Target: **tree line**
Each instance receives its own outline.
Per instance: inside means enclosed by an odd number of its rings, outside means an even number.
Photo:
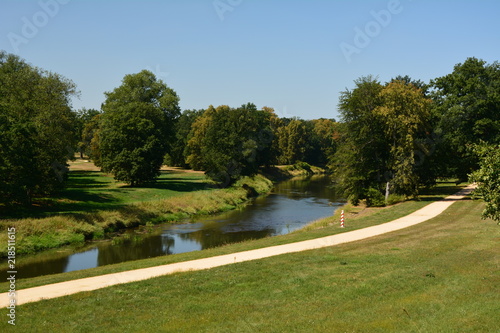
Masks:
[[[422,186],[431,186],[440,178],[456,178],[465,182],[471,174],[473,179],[484,185],[500,175],[490,173],[491,165],[498,165],[498,149],[500,141],[500,65],[473,58],[455,66],[453,72],[425,83],[406,76],[398,76],[385,83],[372,76],[361,77],[354,82],[354,88],[341,92],[339,100],[340,122],[330,119],[303,120],[298,118],[279,118],[271,107],[258,108],[252,102],[236,107],[222,105],[201,110],[180,110],[178,94],[148,70],[125,76],[120,86],[105,94],[105,100],[100,110],[86,109],[74,111],[71,107],[71,98],[78,95],[74,83],[59,75],[35,67],[14,55],[0,52],[0,200],[4,203],[30,203],[33,197],[50,194],[63,186],[67,173],[67,162],[76,154],[89,158],[105,172],[113,175],[115,179],[136,186],[154,182],[159,175],[161,166],[165,164],[202,170],[220,186],[229,186],[241,177],[255,175],[263,167],[301,162],[325,167],[331,171],[333,179],[353,204],[365,199],[369,205],[383,205],[394,195],[409,197],[417,196]],[[484,186],[478,191],[493,204],[500,196],[494,186]]]

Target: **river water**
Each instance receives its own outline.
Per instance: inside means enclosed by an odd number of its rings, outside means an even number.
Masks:
[[[41,254],[19,258],[17,265],[19,278],[25,278],[43,275],[67,272],[134,260],[206,249],[246,240],[286,234],[298,229],[319,218],[330,216],[344,202],[337,198],[327,176],[311,176],[291,179],[277,184],[270,195],[263,197],[258,197],[249,204],[239,209],[212,216],[189,221],[181,224],[164,224],[149,228],[142,227],[127,231],[123,236],[112,241],[95,242],[76,250],[56,250]]]

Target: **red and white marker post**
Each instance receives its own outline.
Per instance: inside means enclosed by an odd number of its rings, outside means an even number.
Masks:
[[[344,228],[344,210],[342,210],[341,213],[341,219],[340,223],[341,221],[340,226],[342,228]]]

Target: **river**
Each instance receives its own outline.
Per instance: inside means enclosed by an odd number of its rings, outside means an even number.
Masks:
[[[179,224],[164,224],[152,227],[142,227],[128,231],[122,236],[112,241],[95,242],[78,249],[61,249],[19,258],[17,267],[19,278],[25,278],[73,271],[128,261],[212,248],[226,244],[290,233],[319,218],[330,216],[344,202],[337,197],[327,175],[295,178],[277,184],[269,195],[257,198],[247,205],[238,209],[213,216],[195,219]]]

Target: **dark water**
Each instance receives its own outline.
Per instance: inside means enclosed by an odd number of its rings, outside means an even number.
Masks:
[[[343,203],[336,198],[327,176],[314,176],[309,178],[296,178],[278,184],[270,195],[257,198],[250,204],[240,209],[176,225],[166,224],[150,228],[144,227],[129,231],[118,239],[88,245],[77,253],[61,250],[18,259],[18,278],[24,278],[84,269],[127,261],[205,249],[246,240],[285,234],[300,228],[314,220],[332,215],[336,208]]]

